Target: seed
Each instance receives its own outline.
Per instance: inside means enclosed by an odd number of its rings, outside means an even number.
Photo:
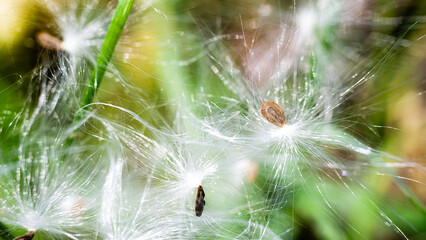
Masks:
[[[203,211],[203,210],[205,203],[204,199],[205,195],[204,191],[201,185],[199,185],[197,191],[195,203],[195,213],[197,217],[200,217],[202,215]]]
[[[13,240],[31,240],[33,239],[35,235],[35,231],[31,231],[22,236],[14,238]]]
[[[279,127],[283,127],[286,123],[283,110],[282,110],[280,106],[274,102],[270,101],[267,101],[262,104],[261,108],[261,112],[264,117],[270,122]]]
[[[45,31],[41,31],[37,33],[35,37],[38,44],[44,48],[46,49],[58,51],[63,49],[62,44],[63,46],[63,41],[56,37]]]

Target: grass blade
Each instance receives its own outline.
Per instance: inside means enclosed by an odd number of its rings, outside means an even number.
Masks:
[[[107,32],[105,39],[100,51],[99,55],[97,59],[96,65],[90,79],[89,84],[83,96],[80,106],[82,108],[84,108],[93,101],[93,99],[105,73],[113,53],[122,31],[130,13],[134,0],[120,0],[118,4],[114,15],[110,25]],[[77,114],[75,123],[84,118],[85,114],[85,111],[81,111]]]

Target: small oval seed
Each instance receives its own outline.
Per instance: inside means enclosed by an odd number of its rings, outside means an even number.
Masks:
[[[56,51],[63,50],[63,41],[56,37],[45,31],[41,31],[37,33],[35,37],[38,44],[44,48],[50,50],[54,50]]]
[[[201,185],[199,185],[197,190],[195,204],[195,213],[197,217],[200,217],[202,215],[204,206],[205,205],[205,201],[204,200],[205,194]]]
[[[281,109],[279,105],[274,102],[270,101],[267,101],[262,104],[261,108],[261,112],[264,117],[270,122],[279,127],[283,127],[286,123],[283,110]]]

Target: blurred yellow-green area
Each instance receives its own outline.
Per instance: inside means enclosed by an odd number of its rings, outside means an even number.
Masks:
[[[401,168],[392,173],[396,178],[386,177],[374,173],[358,175],[379,202],[386,202],[389,209],[383,209],[410,239],[426,239],[426,212],[418,204],[414,204],[407,195],[415,196],[424,207],[426,203],[426,176],[424,168],[426,161],[426,0],[361,0],[351,14],[360,18],[368,14],[355,29],[346,29],[349,33],[341,34],[351,46],[360,50],[369,66],[363,72],[375,66],[379,69],[375,74],[351,100],[350,104],[360,111],[352,120],[350,127],[355,129],[360,138],[379,150],[419,164],[420,168]],[[128,26],[118,44],[113,61],[119,72],[133,88],[118,88],[112,73],[106,76],[97,95],[99,100],[123,106],[137,113],[143,112],[147,107],[159,108],[164,118],[173,122],[173,103],[183,91],[196,93],[202,85],[211,92],[224,92],[214,88],[223,87],[219,78],[210,70],[209,57],[204,48],[215,35],[237,34],[252,34],[264,31],[271,33],[274,25],[279,25],[281,20],[289,18],[294,10],[316,1],[278,1],[224,0],[178,1],[156,1],[153,6],[136,19],[129,18]],[[328,197],[332,202],[318,201],[321,197],[315,189],[306,189],[297,193],[294,201],[284,208],[283,213],[293,216],[294,239],[359,239],[359,235],[342,223],[346,220],[354,229],[360,229],[366,239],[402,239],[398,232],[373,214],[375,206],[369,199],[356,199],[358,189],[354,188],[352,193],[342,194],[330,184],[327,188]],[[36,32],[49,28],[44,24],[45,12],[36,0],[0,0],[0,94],[0,103],[5,110],[22,107],[28,94],[23,77],[31,73],[43,51],[34,38]],[[227,45],[237,61],[247,57],[241,47],[242,41],[228,41]],[[139,91],[145,102],[141,105],[128,91]],[[256,35],[256,41],[262,42],[262,37],[267,38],[268,34]],[[279,224],[281,220],[277,219],[275,224]],[[136,5],[144,2],[137,0]],[[316,180],[307,178],[307,182]]]

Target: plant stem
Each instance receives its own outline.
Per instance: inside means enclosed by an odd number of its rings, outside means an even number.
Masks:
[[[105,73],[119,38],[130,13],[134,0],[119,0],[119,1],[112,20],[109,27],[103,44],[100,51],[99,55],[97,59],[96,65],[90,79],[89,84],[85,92],[81,101],[80,106],[83,109],[88,107],[86,106],[92,102],[96,92],[101,83],[103,77]],[[75,122],[77,123],[85,117],[85,111],[80,111],[75,118]]]

